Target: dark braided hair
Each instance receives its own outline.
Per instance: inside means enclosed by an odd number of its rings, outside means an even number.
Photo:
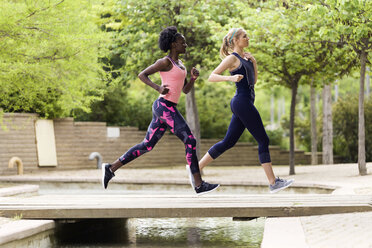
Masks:
[[[171,47],[171,43],[175,42],[177,38],[177,37],[181,36],[181,34],[177,32],[177,28],[175,26],[171,26],[162,30],[160,34],[158,42],[159,44],[159,48],[165,52],[167,52]]]

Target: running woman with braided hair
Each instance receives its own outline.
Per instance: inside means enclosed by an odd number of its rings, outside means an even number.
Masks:
[[[187,72],[186,68],[179,59],[179,55],[185,53],[187,45],[184,36],[177,32],[177,27],[167,27],[160,33],[159,42],[159,48],[165,52],[169,51],[168,55],[156,61],[155,63],[144,70],[138,76],[143,82],[160,93],[159,98],[154,101],[152,108],[153,114],[153,118],[148,128],[145,139],[140,143],[131,148],[113,163],[102,166],[102,185],[106,189],[110,180],[115,176],[114,172],[124,165],[137,158],[147,152],[151,151],[164,134],[168,128],[185,144],[186,154],[186,158],[194,184],[195,192],[199,195],[210,192],[218,188],[220,184],[210,184],[202,180],[199,168],[198,159],[196,155],[196,140],[192,134],[186,122],[176,107],[182,90],[186,94],[190,91],[199,75],[199,71],[193,66],[190,80],[186,80]],[[162,83],[160,86],[154,83],[150,80],[149,75],[159,72]]]
[[[231,121],[224,139],[212,146],[199,162],[200,169],[202,169],[227,150],[234,146],[246,128],[251,133],[258,143],[258,154],[260,162],[264,170],[269,182],[269,189],[272,194],[290,186],[295,181],[291,179],[287,180],[276,178],[273,171],[269,148],[269,139],[264,128],[260,115],[254,105],[255,96],[254,87],[257,80],[257,66],[255,58],[249,53],[244,52],[244,48],[249,47],[249,38],[245,30],[241,28],[232,28],[223,39],[220,55],[223,60],[219,65],[211,74],[208,80],[212,82],[231,81],[236,83],[236,92],[230,103],[233,114]],[[228,69],[231,76],[225,76],[221,74]],[[193,183],[190,176],[191,185]]]

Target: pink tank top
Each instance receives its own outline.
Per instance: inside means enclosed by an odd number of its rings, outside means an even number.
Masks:
[[[162,83],[162,85],[168,85],[169,92],[165,95],[159,95],[165,99],[174,103],[178,103],[184,84],[185,79],[187,74],[186,67],[183,71],[170,57],[166,57],[172,62],[173,66],[171,70],[169,71],[159,71]]]

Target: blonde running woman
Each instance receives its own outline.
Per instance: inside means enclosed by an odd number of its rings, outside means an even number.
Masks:
[[[294,179],[285,180],[275,176],[272,168],[272,164],[269,149],[269,139],[264,128],[260,115],[254,105],[255,95],[254,86],[257,80],[257,66],[255,58],[249,53],[243,50],[249,46],[249,38],[245,30],[241,28],[235,28],[230,30],[228,34],[223,39],[223,43],[221,47],[220,54],[223,59],[216,69],[211,74],[208,80],[212,82],[231,81],[236,83],[236,92],[230,103],[231,109],[233,113],[227,132],[223,140],[213,145],[199,162],[199,166],[201,170],[226,151],[234,146],[246,128],[258,142],[258,154],[260,162],[264,170],[269,182],[269,189],[271,193],[275,193],[290,186],[293,183]],[[231,76],[226,76],[222,75],[225,70],[229,70]]]

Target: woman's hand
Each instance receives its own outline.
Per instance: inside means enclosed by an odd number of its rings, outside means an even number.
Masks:
[[[229,80],[233,82],[237,82],[241,81],[242,78],[243,80],[244,76],[240,74],[237,74],[230,77],[231,79]]]
[[[247,52],[244,53],[244,58],[248,60],[250,60],[254,63],[256,63],[256,61],[254,57],[251,53]]]
[[[162,85],[160,86],[159,86],[158,90],[157,90],[160,94],[165,95],[169,92],[169,88],[168,87],[167,89],[168,85]]]
[[[199,72],[194,66],[191,70],[191,78],[192,80],[196,80],[199,76]]]
[[[184,83],[183,92],[186,94],[188,94],[194,85],[195,80],[199,77],[199,71],[194,67],[193,66],[190,72],[191,74],[190,80],[185,79]]]

